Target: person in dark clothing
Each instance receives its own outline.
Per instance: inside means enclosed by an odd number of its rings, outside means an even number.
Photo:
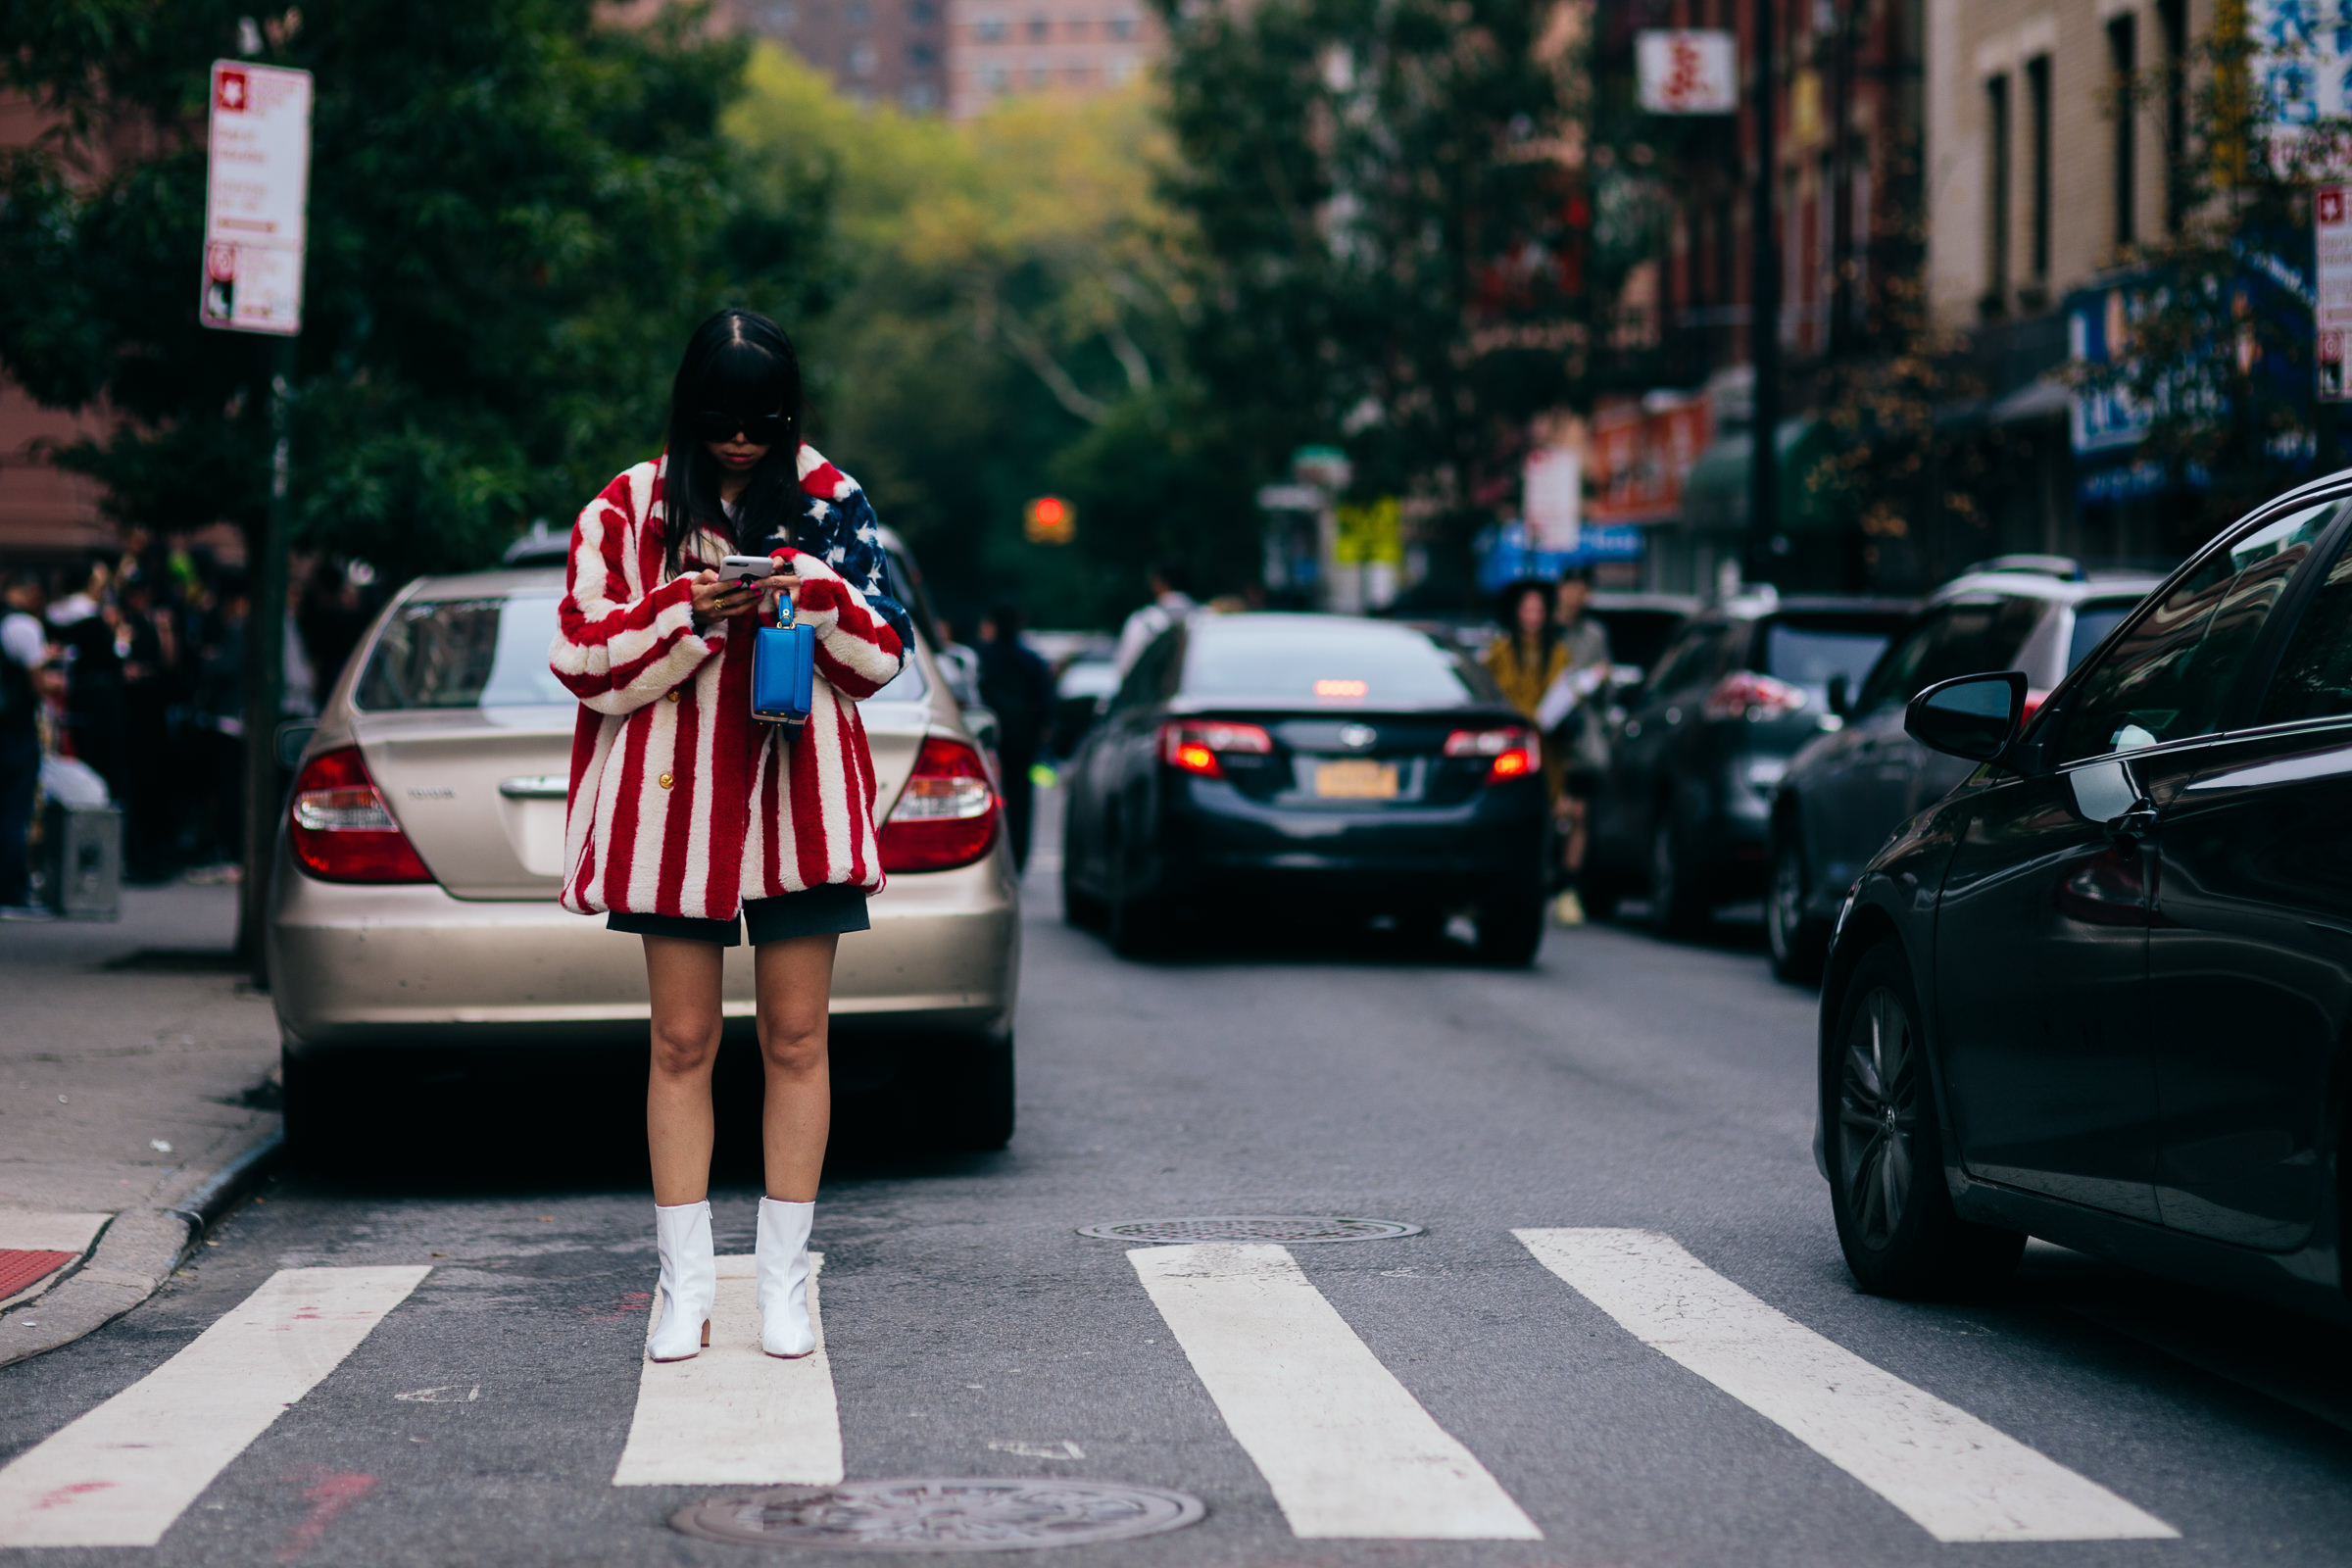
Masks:
[[[126,879],[136,882],[159,882],[169,874],[172,808],[169,715],[171,676],[162,611],[154,604],[154,577],[145,573],[122,579],[117,636],[122,655],[124,856]]]
[[[47,655],[47,637],[40,618],[41,591],[38,579],[21,575],[8,582],[0,609],[0,912],[20,917],[30,916],[28,837],[37,791],[41,753],[38,725],[39,694],[38,671]]]
[[[210,762],[203,858],[224,862],[237,861],[242,856],[245,691],[245,638],[251,606],[248,586],[242,571],[223,572],[217,586],[218,599],[197,657],[192,704]]]
[[[1052,673],[1044,660],[1019,639],[1026,619],[1017,604],[998,605],[981,622],[979,656],[981,701],[998,714],[1007,835],[1017,868],[1025,869],[1029,852],[1034,808],[1034,784],[1031,776],[1052,718],[1054,688]]]

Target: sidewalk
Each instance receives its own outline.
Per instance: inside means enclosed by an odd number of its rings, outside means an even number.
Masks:
[[[0,923],[0,1365],[74,1339],[144,1300],[174,1268],[198,1230],[274,1157],[279,1132],[275,1091],[276,1030],[268,999],[250,987],[228,957],[235,927],[233,885],[124,890],[121,922]]]

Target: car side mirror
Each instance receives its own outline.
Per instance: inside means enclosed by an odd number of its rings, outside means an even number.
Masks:
[[[279,767],[291,770],[297,765],[318,726],[309,720],[287,720],[279,724],[273,734],[273,751]]]
[[[1905,716],[1905,732],[1933,750],[1973,761],[1992,761],[2008,751],[2024,724],[2027,677],[2019,670],[1958,677],[1928,686],[1909,702]]]
[[[1833,674],[1830,678],[1827,691],[1827,707],[1830,713],[1841,718],[1848,716],[1851,704],[1850,682],[1847,675],[1841,672]]]

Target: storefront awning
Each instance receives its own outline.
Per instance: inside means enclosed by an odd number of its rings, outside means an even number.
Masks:
[[[1682,526],[1690,531],[1744,532],[1749,521],[1752,435],[1746,429],[1724,434],[1702,455],[1683,488]],[[1782,420],[1777,431],[1779,523],[1783,532],[1824,531],[1839,521],[1836,512],[1805,482],[1813,466],[1832,450],[1828,427],[1815,417]]]

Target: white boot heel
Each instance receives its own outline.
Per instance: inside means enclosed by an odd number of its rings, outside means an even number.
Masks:
[[[661,1319],[648,1340],[647,1356],[656,1361],[671,1361],[694,1357],[709,1343],[710,1321],[715,1298],[716,1274],[708,1200],[689,1204],[656,1207]]]
[[[808,1309],[808,1256],[807,1249],[813,1220],[814,1202],[788,1202],[762,1198],[759,1206],[757,1242],[757,1300],[761,1315],[763,1351],[786,1359],[807,1356],[816,1348],[816,1335]]]

